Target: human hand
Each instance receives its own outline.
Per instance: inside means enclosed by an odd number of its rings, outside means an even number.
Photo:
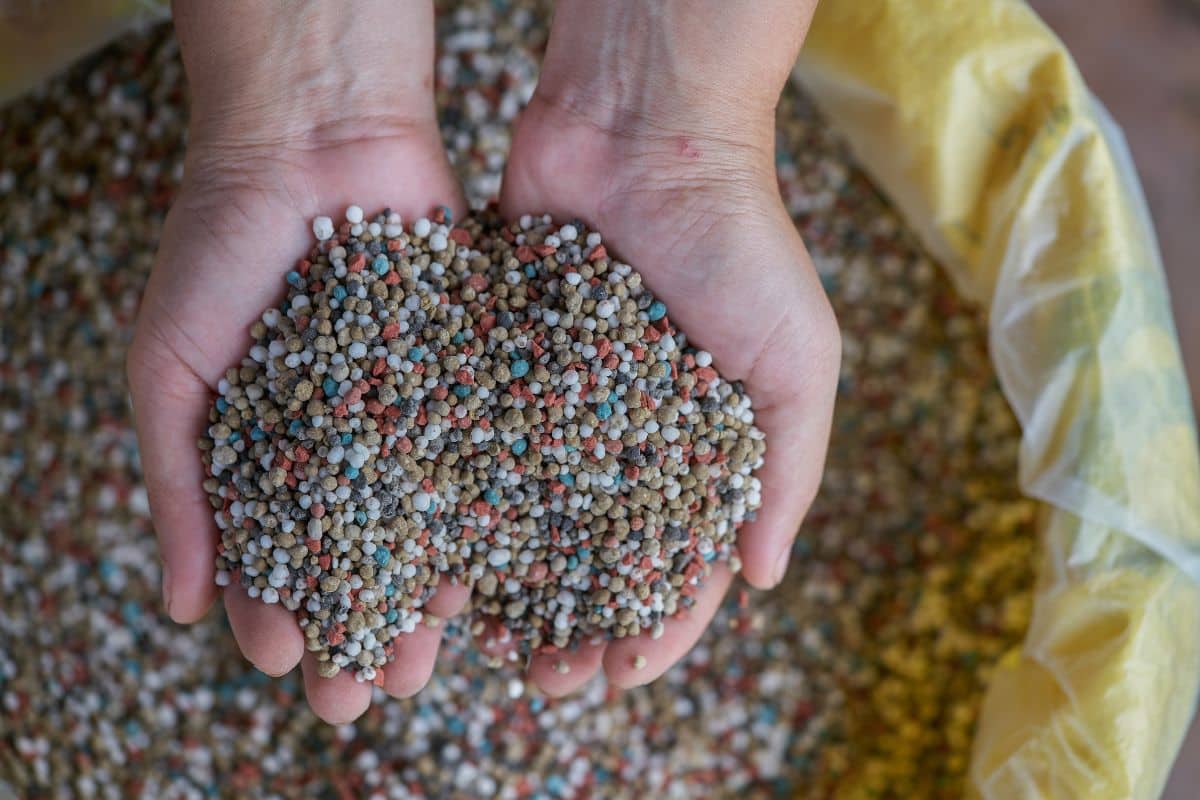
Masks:
[[[390,205],[408,223],[444,203],[460,214],[464,205],[442,148],[432,102],[432,9],[428,2],[364,4],[351,18],[310,4],[282,21],[271,12],[272,3],[240,3],[235,14],[178,1],[174,15],[194,98],[183,186],[168,217],[127,360],[143,467],[163,563],[164,597],[168,612],[179,623],[193,623],[205,613],[216,593],[214,560],[218,538],[196,441],[203,433],[218,380],[247,353],[250,325],[283,295],[283,274],[307,252],[312,218],[361,203],[369,216]],[[333,679],[321,679],[291,611],[252,599],[236,581],[223,590],[226,612],[244,656],[266,673],[279,676],[301,663],[309,702],[317,714],[331,723],[350,722],[369,706],[371,688],[344,671]],[[416,693],[432,673],[442,629],[423,626],[396,640],[396,660],[386,667],[383,688],[397,697]],[[455,614],[468,599],[466,586],[442,588],[426,608],[440,617]],[[403,19],[402,32],[391,21]]]
[[[562,223],[577,216],[602,233],[609,250],[638,269],[690,341],[710,351],[722,376],[743,381],[754,404],[756,425],[766,433],[762,510],[739,534],[744,577],[757,588],[769,588],[782,580],[795,533],[818,488],[829,434],[840,356],[840,337],[831,309],[802,242],[779,196],[774,170],[774,108],[806,28],[812,4],[798,10],[795,3],[667,0],[652,7],[637,0],[564,0],[559,4],[539,86],[518,124],[502,191],[502,212],[509,218],[546,211]],[[660,640],[644,636],[582,646],[572,653],[535,656],[530,675],[548,694],[561,695],[578,688],[602,667],[612,684],[626,688],[652,681],[689,650],[713,616],[732,578],[724,566],[715,568],[686,615],[670,621]],[[569,669],[554,669],[561,659]]]

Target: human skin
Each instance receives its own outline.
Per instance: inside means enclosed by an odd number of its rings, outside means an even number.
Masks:
[[[501,202],[507,213],[542,212],[583,219],[603,232],[611,249],[638,268],[690,338],[712,352],[722,374],[744,380],[767,438],[763,510],[738,539],[747,580],[763,589],[780,581],[793,537],[818,485],[830,423],[839,354],[837,327],[806,253],[777,193],[773,169],[773,109],[808,24],[812,3],[675,0],[659,3],[560,1],[541,83],[517,130]],[[440,143],[433,101],[433,11],[428,0],[357,0],[353,4],[295,3],[282,15],[275,1],[175,0],[175,24],[193,96],[188,151],[181,191],[168,217],[130,350],[128,369],[142,460],[163,565],[165,605],[174,620],[188,624],[203,616],[216,596],[214,558],[218,539],[195,442],[203,434],[216,382],[248,349],[247,327],[282,294],[281,274],[306,251],[313,216],[337,216],[352,202],[372,213],[388,205],[410,221],[444,204],[460,215],[465,205]],[[250,599],[235,581],[222,595],[235,637],[247,659],[269,675],[282,675],[300,663],[310,705],[332,724],[352,721],[369,706],[371,689],[345,673],[321,679],[290,611]],[[570,692],[602,667],[616,685],[631,686],[654,678],[685,653],[713,615],[731,575],[718,568],[687,617],[670,621],[660,640],[629,639],[560,656],[573,668],[563,674],[548,657],[533,658],[529,674],[549,694]],[[424,626],[398,640],[396,660],[385,668],[385,691],[403,697],[422,688],[433,668],[442,631]],[[465,586],[441,588],[429,608],[442,617],[458,612],[467,599]],[[647,658],[643,669],[633,670],[633,654]]]
[[[754,587],[769,589],[783,578],[794,537],[818,488],[828,441],[840,356],[840,337],[832,311],[803,244],[779,196],[774,167],[774,111],[808,27],[816,2],[788,0],[559,0],[538,88],[518,123],[502,189],[501,206],[506,215],[547,212],[562,220],[578,216],[603,233],[610,250],[637,267],[689,340],[710,351],[722,375],[743,381],[766,439],[762,510],[738,535],[744,576]],[[718,569],[705,583],[689,615],[669,621],[660,640],[643,636],[583,647],[570,655],[534,657],[529,670],[539,686],[552,695],[577,689],[602,667],[610,683],[627,688],[654,680],[688,651],[708,624],[730,582],[729,570]],[[554,669],[561,658],[570,669]]]

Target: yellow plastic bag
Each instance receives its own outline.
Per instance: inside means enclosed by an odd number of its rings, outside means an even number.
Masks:
[[[983,706],[969,777],[971,795],[984,798],[1153,798],[1159,795],[1195,704],[1200,665],[1200,459],[1154,236],[1121,135],[1089,94],[1063,47],[1021,0],[823,0],[795,75],[848,139],[857,157],[964,293],[990,310],[990,348],[1003,387],[1022,424],[1021,486],[1045,504],[1042,560],[1033,618],[1024,645],[1001,662]],[[161,7],[149,0],[17,4],[0,23],[0,102]]]
[[[1019,482],[1026,493],[1044,502],[1043,553],[1031,627],[1022,648],[1001,663],[984,703],[969,776],[969,792],[983,798],[1151,798],[1159,796],[1193,710],[1200,670],[1200,476],[1195,433],[1157,247],[1135,174],[1120,133],[1088,92],[1064,48],[1024,3],[1016,0],[824,0],[795,75],[848,140],[856,156],[963,292],[989,310],[989,346],[1003,388],[1023,427]]]

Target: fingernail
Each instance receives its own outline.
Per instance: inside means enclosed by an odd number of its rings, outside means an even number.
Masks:
[[[781,583],[787,571],[789,565],[791,553],[791,544],[789,543],[780,553],[774,568],[773,581],[776,586]]]
[[[168,616],[172,615],[171,614],[172,597],[171,576],[170,567],[166,563],[162,563],[162,584],[163,600]]]

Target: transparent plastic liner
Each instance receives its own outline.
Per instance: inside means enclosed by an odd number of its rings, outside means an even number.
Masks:
[[[1032,622],[1022,647],[1001,660],[984,703],[968,777],[971,796],[989,798],[1154,798],[1160,794],[1194,707],[1200,673],[1200,475],[1194,424],[1155,236],[1121,132],[1089,93],[1064,47],[1023,2],[1004,0],[824,0],[795,74],[962,293],[989,309],[989,345],[1002,387],[1023,427],[1019,482],[1024,492],[1044,502],[1042,556]]]

